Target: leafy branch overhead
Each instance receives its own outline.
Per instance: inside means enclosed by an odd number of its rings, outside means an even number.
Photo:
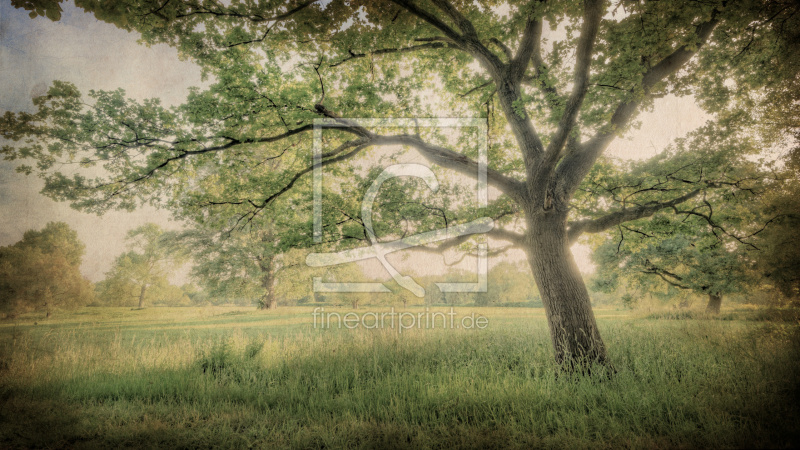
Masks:
[[[35,103],[36,113],[6,113],[0,122],[1,136],[16,142],[1,149],[6,159],[33,159],[37,167],[21,166],[21,171],[39,173],[46,181],[45,194],[95,213],[150,202],[168,206],[184,217],[200,222],[212,217],[225,217],[227,226],[245,227],[267,211],[309,198],[315,118],[336,126],[319,129],[323,150],[319,163],[343,186],[329,193],[338,196],[364,172],[358,164],[379,159],[382,151],[398,147],[410,149],[456,179],[474,179],[478,171],[478,145],[488,141],[487,179],[493,198],[485,213],[499,218],[497,236],[525,249],[548,315],[558,361],[575,354],[604,362],[605,354],[586,291],[567,246],[583,233],[601,232],[666,213],[705,219],[716,231],[739,237],[734,225],[718,223],[716,211],[732,196],[751,189],[738,171],[746,157],[785,139],[797,126],[783,120],[765,121],[791,112],[797,99],[795,51],[800,18],[796,2],[743,0],[655,2],[601,1],[468,2],[441,0],[249,2],[127,0],[111,2],[76,1],[77,5],[105,21],[140,34],[145,44],[166,43],[200,66],[210,85],[192,89],[183,105],[166,108],[157,100],[132,101],[121,91],[90,91],[85,98],[69,83],[57,82]],[[711,118],[708,124],[680,141],[649,168],[619,166],[628,174],[606,178],[614,170],[602,154],[637,124],[636,117],[665,95],[692,96]],[[457,139],[446,132],[409,126],[360,126],[348,118],[480,117],[486,120],[485,136],[467,130]],[[421,208],[407,231],[390,224],[387,235],[425,229],[441,216],[432,208]],[[340,207],[342,225],[329,228],[356,237],[358,216]],[[453,202],[458,222],[475,216],[475,204]],[[399,208],[386,219],[405,220]],[[395,200],[384,204],[393,209],[403,205]],[[429,198],[415,198],[430,206]]]

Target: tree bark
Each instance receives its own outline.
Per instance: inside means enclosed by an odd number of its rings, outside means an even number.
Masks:
[[[714,314],[719,314],[721,306],[722,298],[721,294],[709,294],[709,301],[706,310],[707,313]]]
[[[534,218],[529,215],[526,248],[533,275],[539,289],[549,326],[556,362],[568,370],[588,370],[590,365],[596,363],[605,365],[607,361],[605,346],[601,338],[591,306],[589,295],[569,247],[566,225],[566,213],[559,213],[551,209],[537,214]]]
[[[145,295],[146,293],[147,288],[147,284],[143,283],[141,287],[138,303],[138,307],[139,309],[143,308]]]
[[[265,289],[265,293],[259,305],[261,309],[267,309],[272,310],[276,309],[278,305],[274,293],[274,281],[273,262],[271,257],[268,257],[260,260],[259,264],[262,270],[262,287]]]
[[[278,306],[278,301],[275,297],[275,279],[270,268],[269,267],[261,278],[261,285],[264,289],[264,296],[261,300],[261,309],[276,309]]]
[[[260,309],[264,309],[273,310],[277,309],[278,305],[277,300],[274,295],[274,290],[271,283],[273,283],[270,276],[270,284],[268,288],[266,288],[266,292],[262,298],[259,304]]]

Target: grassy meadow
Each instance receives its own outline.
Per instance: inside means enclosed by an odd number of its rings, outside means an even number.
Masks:
[[[768,314],[758,310],[726,310],[714,319],[698,313],[633,314],[619,310],[595,310],[616,373],[573,377],[555,368],[543,310],[535,308],[455,308],[459,316],[476,313],[489,319],[485,329],[365,329],[313,328],[311,306],[262,311],[251,308],[86,308],[49,317],[31,315],[0,323],[0,448],[251,448],[668,448],[797,447],[800,443],[799,371],[800,367],[800,325],[790,310]],[[358,313],[386,310],[365,307]],[[325,307],[343,313],[350,310]]]

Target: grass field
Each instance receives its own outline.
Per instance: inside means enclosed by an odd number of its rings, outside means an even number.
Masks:
[[[797,447],[800,443],[800,383],[800,335],[797,317],[747,310],[727,311],[714,320],[699,314],[634,314],[613,310],[596,310],[616,373],[610,378],[602,374],[580,377],[561,373],[555,368],[543,310],[532,308],[455,308],[459,316],[475,313],[489,320],[484,329],[365,329],[313,328],[312,307],[259,311],[249,308],[87,308],[50,317],[26,316],[0,325],[0,448],[108,448],[112,447],[161,448],[253,447],[266,448],[668,448]]]

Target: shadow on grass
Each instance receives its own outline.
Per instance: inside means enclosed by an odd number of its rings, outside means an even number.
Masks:
[[[90,439],[85,418],[77,405],[61,401],[38,398],[32,398],[20,392],[5,390],[0,401],[0,448],[57,448],[70,447]]]
[[[617,374],[611,378],[558,376],[545,331],[505,330],[489,333],[463,333],[391,336],[372,333],[322,334],[313,339],[275,343],[215,341],[199,350],[193,363],[177,369],[139,369],[117,374],[99,372],[40,384],[17,381],[18,388],[4,390],[0,446],[18,448],[44,447],[273,448],[409,448],[654,447],[658,448],[797,447],[800,412],[792,397],[798,393],[796,330],[784,335],[784,328],[755,336],[732,333],[724,322],[673,327],[622,324],[607,336]]]

